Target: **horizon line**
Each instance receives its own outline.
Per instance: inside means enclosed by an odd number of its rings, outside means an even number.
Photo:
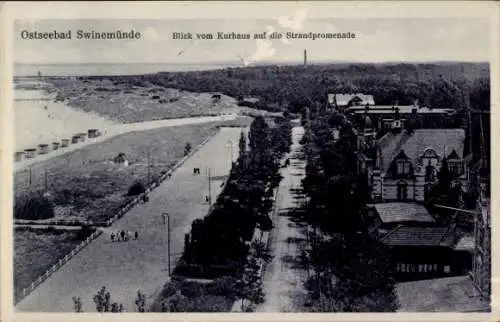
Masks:
[[[122,65],[126,64],[133,65],[156,65],[160,64],[183,65],[206,65],[215,64],[219,65],[224,64],[239,64],[239,61],[227,60],[229,61],[193,62],[134,62],[63,62],[59,63],[35,62],[13,62],[14,65],[49,65],[53,66],[62,65],[60,66],[69,65]],[[372,61],[328,60],[310,60],[307,65],[324,64],[390,64],[421,64],[444,63],[458,63],[481,64],[489,64],[489,61],[456,60],[432,60],[420,61],[416,60],[398,61],[386,60],[388,61]],[[270,60],[265,60],[261,61],[257,61],[245,66],[239,66],[242,67],[249,67],[261,64],[303,64],[303,61],[299,60],[288,61]]]

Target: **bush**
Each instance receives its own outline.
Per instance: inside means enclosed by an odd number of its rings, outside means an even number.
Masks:
[[[81,227],[77,234],[77,238],[82,241],[86,239],[88,237],[93,233],[95,232],[95,228],[93,228],[87,225],[85,225]]]
[[[136,181],[130,186],[127,195],[130,196],[136,196],[141,194],[145,192],[146,189],[145,188],[143,183],[138,181]]]
[[[192,148],[191,144],[188,142],[187,142],[184,148],[184,156],[186,156],[191,152]]]
[[[16,202],[14,209],[14,218],[17,219],[38,220],[42,219],[46,219],[54,217],[54,204],[52,200],[45,196],[41,193],[33,193],[25,198]]]

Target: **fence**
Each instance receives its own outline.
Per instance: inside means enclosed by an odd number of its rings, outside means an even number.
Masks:
[[[37,287],[73,257],[93,240],[99,236],[103,231],[96,231],[74,249],[53,265],[41,276],[18,294],[15,299],[16,304],[33,291]],[[195,153],[215,136],[218,132],[217,130],[175,164],[169,171],[160,176],[159,183],[155,182],[151,183],[146,190],[146,194],[150,192],[154,189],[170,175],[181,166]],[[94,226],[104,226],[108,227],[116,220],[124,216],[127,212],[141,201],[144,195],[140,195],[128,202],[120,211],[107,221],[101,222],[93,223]],[[75,225],[78,222],[78,225],[82,225],[82,221],[63,221],[55,221],[48,224],[44,223],[44,225],[54,225],[55,222],[63,222],[69,227],[71,222]],[[27,225],[30,223],[24,222],[20,222],[21,225]]]
[[[77,247],[60,259],[47,270],[46,270],[44,274],[39,277],[34,281],[27,287],[23,289],[20,293],[16,295],[15,302],[16,304],[33,291],[37,287],[42,283],[78,253],[94,239],[98,237],[102,232],[100,231],[95,231],[77,246]]]
[[[214,137],[219,131],[216,131],[193,149],[186,155],[181,159],[170,169],[166,172],[160,176],[158,182],[152,182],[146,190],[146,194],[151,192],[156,188],[174,172],[180,167],[191,157],[200,149]],[[135,197],[131,200],[116,214],[111,218],[104,222],[98,222],[94,225],[100,226],[104,226],[108,227],[112,225],[113,222],[121,218],[136,205],[143,200],[143,194]]]

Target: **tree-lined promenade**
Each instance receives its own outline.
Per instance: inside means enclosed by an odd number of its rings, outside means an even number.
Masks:
[[[97,310],[92,298],[104,285],[111,294],[112,300],[124,305],[124,311],[134,311],[138,289],[146,295],[147,302],[151,302],[161,289],[164,282],[168,277],[168,268],[167,247],[168,241],[167,226],[163,223],[162,212],[169,212],[171,228],[171,253],[173,266],[182,253],[185,233],[189,232],[189,224],[195,219],[205,216],[209,208],[204,197],[208,195],[208,176],[202,174],[198,176],[193,175],[193,168],[212,169],[211,192],[215,200],[231,167],[231,158],[228,153],[228,141],[237,142],[241,132],[241,128],[222,128],[220,132],[173,173],[171,179],[165,181],[149,194],[149,202],[137,205],[90,244],[19,303],[16,307],[16,311],[70,312],[74,310],[72,297],[81,298],[83,312],[92,312]],[[123,242],[112,242],[110,233],[122,230],[139,233],[139,238]],[[234,158],[238,155],[238,147],[233,147]]]
[[[190,231],[185,237],[185,245],[184,252],[174,272],[177,276],[201,279],[215,279],[218,291],[207,289],[201,285],[196,286],[192,283],[190,289],[194,288],[198,289],[193,296],[192,291],[183,295],[182,289],[186,289],[187,283],[175,281],[166,285],[162,296],[157,302],[153,310],[170,311],[220,311],[229,310],[237,298],[244,298],[250,303],[260,303],[262,299],[262,285],[251,259],[249,260],[250,248],[256,246],[249,244],[257,227],[262,231],[270,231],[273,227],[270,214],[273,204],[274,191],[281,179],[279,172],[280,160],[284,153],[288,152],[291,144],[291,127],[290,120],[285,118],[275,118],[273,127],[269,125],[263,117],[256,117],[252,123],[247,138],[242,134],[239,141],[239,155],[232,168],[230,177],[227,184],[210,213],[205,218],[195,220]],[[228,303],[225,307],[221,302]],[[175,294],[180,290],[181,294]],[[182,299],[176,299],[176,295]]]

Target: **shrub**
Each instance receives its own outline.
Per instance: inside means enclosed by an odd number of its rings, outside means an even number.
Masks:
[[[192,147],[190,143],[188,142],[187,142],[184,148],[184,156],[188,155],[191,151]]]
[[[79,231],[78,230],[77,237],[78,239],[83,241],[84,240],[93,233],[94,233],[95,229],[87,225],[83,225]]]
[[[130,186],[127,194],[129,196],[136,196],[141,194],[145,192],[146,189],[145,188],[143,183],[139,181],[136,181]]]
[[[54,205],[53,201],[46,196],[39,192],[31,194],[25,198],[16,202],[14,209],[14,219],[22,219],[35,220],[46,219],[54,217]]]

